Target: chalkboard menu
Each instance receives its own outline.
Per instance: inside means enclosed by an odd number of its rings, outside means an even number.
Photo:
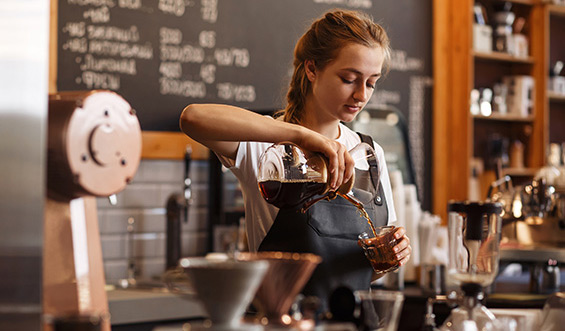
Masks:
[[[284,108],[286,91],[292,70],[293,45],[315,19],[331,8],[357,9],[367,12],[388,31],[394,52],[391,71],[378,85],[370,104],[386,104],[400,109],[407,118],[413,150],[421,155],[414,155],[415,169],[423,169],[429,135],[431,68],[431,0],[378,1],[374,0],[58,0],[58,58],[57,87],[59,91],[74,90],[109,89],[118,92],[136,109],[143,130],[177,131],[180,112],[187,104],[208,102],[232,104],[260,112]]]

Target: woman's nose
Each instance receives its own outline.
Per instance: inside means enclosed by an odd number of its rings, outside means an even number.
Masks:
[[[354,99],[361,102],[365,102],[368,100],[369,94],[370,96],[369,90],[366,86],[362,85],[355,89],[353,96]]]

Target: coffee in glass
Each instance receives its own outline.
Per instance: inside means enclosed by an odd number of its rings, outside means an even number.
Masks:
[[[363,248],[365,255],[370,262],[376,274],[380,274],[396,270],[400,266],[400,262],[393,249],[397,245],[397,241],[394,235],[396,228],[395,226],[384,226],[375,228],[375,237],[371,237],[368,233],[364,232],[359,235],[358,240],[359,245]]]

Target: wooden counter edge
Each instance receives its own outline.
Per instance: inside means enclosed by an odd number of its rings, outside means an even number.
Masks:
[[[197,160],[207,160],[209,155],[209,149],[180,132],[143,131],[142,132],[142,159],[184,159],[184,157],[186,146],[190,145],[192,149],[192,159]]]

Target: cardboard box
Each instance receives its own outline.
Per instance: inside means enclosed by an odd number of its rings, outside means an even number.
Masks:
[[[532,76],[522,75],[516,76],[507,76],[503,77],[503,83],[507,85],[508,89],[507,100],[508,113],[519,116],[526,117],[533,114],[534,94],[534,80]]]
[[[527,58],[529,54],[529,45],[528,40],[526,36],[522,34],[513,34],[512,37],[512,41],[513,45],[512,49],[513,51],[513,55],[520,58]]]
[[[485,52],[487,53],[492,52],[492,27],[487,25],[475,24],[473,26],[473,49],[477,52]]]
[[[555,77],[550,77],[549,80],[548,89],[553,92],[560,94],[565,95],[565,77],[561,76],[557,76]]]

